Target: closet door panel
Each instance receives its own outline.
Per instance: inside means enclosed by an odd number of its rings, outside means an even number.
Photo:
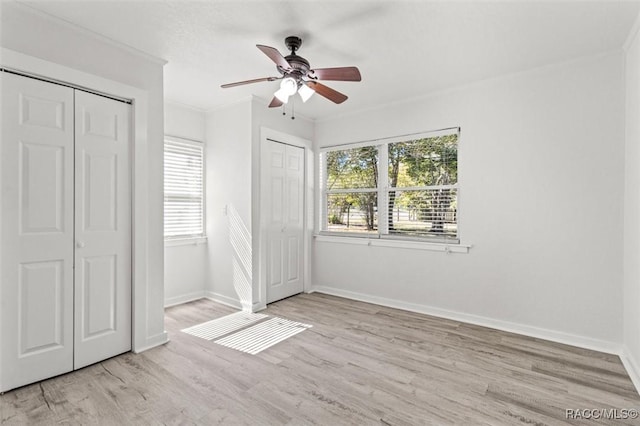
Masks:
[[[76,266],[75,283],[75,352],[74,368],[79,368],[131,350],[131,221],[129,105],[92,94],[76,91],[75,145],[76,178],[75,203],[75,228],[76,238],[75,261]]]
[[[270,140],[262,148],[262,171],[261,198],[265,212],[266,248],[267,304],[299,293],[303,291],[303,255],[304,171],[304,149]]]
[[[73,89],[11,74],[0,73],[0,86],[2,101],[2,141],[0,147],[0,185],[2,194],[0,212],[0,260],[0,392],[70,371],[73,367],[73,199]]]

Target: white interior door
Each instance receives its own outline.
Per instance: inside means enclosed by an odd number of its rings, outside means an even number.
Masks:
[[[267,139],[262,156],[262,200],[263,204],[262,208],[266,213],[266,254],[267,303],[282,299],[303,292],[303,279],[304,193],[304,149],[272,141]]]
[[[1,114],[0,177],[1,196],[0,257],[1,261],[0,284],[0,392],[70,371],[73,367],[73,166],[74,139],[73,118],[74,90],[69,88],[1,72],[0,79],[2,106]]]
[[[131,350],[131,222],[129,105],[124,103],[76,90],[75,101],[75,321],[75,345],[74,368],[76,369]]]
[[[70,371],[131,350],[131,250],[130,105],[56,84],[0,72],[1,109],[0,180],[1,197],[0,216],[0,392]]]

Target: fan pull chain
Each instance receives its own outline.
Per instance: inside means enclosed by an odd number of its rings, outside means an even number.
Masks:
[[[291,104],[292,114],[291,119],[294,120],[295,120],[295,111],[294,107],[295,103],[293,100]]]

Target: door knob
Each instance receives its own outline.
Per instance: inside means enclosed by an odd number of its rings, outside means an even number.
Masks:
[[[76,245],[78,249],[79,248],[83,248],[85,247],[85,243],[81,241],[77,241]]]

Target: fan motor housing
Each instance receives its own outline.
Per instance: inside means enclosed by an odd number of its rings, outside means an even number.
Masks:
[[[310,65],[308,61],[304,58],[294,54],[292,54],[285,57],[285,59],[291,66],[295,70],[300,71],[305,76],[310,69]]]
[[[296,36],[289,36],[285,38],[285,44],[290,51],[295,55],[295,51],[296,51],[300,48],[302,44],[302,40],[300,37]]]
[[[310,69],[310,64],[306,59],[300,56],[296,55],[296,51],[302,46],[302,39],[297,36],[290,36],[285,38],[285,44],[292,53],[284,58],[291,66],[292,70],[288,71],[280,70],[283,74],[291,75],[299,77],[303,77],[307,75]]]

